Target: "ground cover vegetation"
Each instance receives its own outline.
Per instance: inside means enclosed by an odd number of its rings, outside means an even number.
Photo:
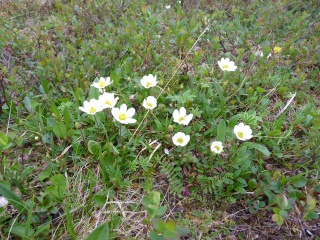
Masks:
[[[320,239],[319,213],[320,125],[320,69],[320,4],[316,1],[281,0],[277,1],[139,1],[75,0],[19,1],[1,0],[0,6],[0,239],[293,239]]]

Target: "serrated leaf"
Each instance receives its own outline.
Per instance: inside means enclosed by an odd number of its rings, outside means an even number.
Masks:
[[[98,226],[98,227],[94,229],[94,231],[90,234],[86,240],[106,240],[110,239],[110,232],[109,227],[107,223],[105,223]]]

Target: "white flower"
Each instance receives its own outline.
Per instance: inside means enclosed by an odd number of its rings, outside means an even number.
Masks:
[[[221,58],[220,62],[219,60],[218,63],[219,67],[224,71],[234,71],[237,69],[237,65],[236,67],[234,62],[229,60],[229,58]]]
[[[144,108],[151,110],[155,108],[156,106],[157,108],[157,100],[156,98],[152,96],[149,96],[145,99],[144,100],[142,104]]]
[[[234,133],[238,139],[243,141],[251,139],[253,137],[252,135],[252,131],[250,127],[251,126],[245,125],[243,124],[245,123],[240,123],[234,127]]]
[[[262,51],[258,51],[254,54],[257,56],[263,57],[264,55]],[[266,58],[267,59],[269,59],[271,57],[271,53],[270,52]]]
[[[99,81],[98,82],[94,82],[90,85],[92,86],[99,89],[104,89],[104,88],[112,83],[112,81],[110,81],[110,77],[105,77],[107,78],[100,77]]]
[[[177,146],[183,146],[187,145],[188,141],[189,143],[190,137],[191,136],[187,135],[183,134],[185,133],[179,132],[175,134],[172,138],[173,143]]]
[[[179,111],[176,109],[174,110],[173,115],[174,120],[173,121],[180,124],[186,125],[190,124],[189,123],[192,119],[193,118],[193,114],[186,115],[186,109],[183,107],[181,107]]]
[[[119,97],[114,98],[114,93],[110,93],[104,92],[103,94],[99,96],[99,98],[100,104],[103,109],[108,108],[113,108],[116,104],[119,98]]]
[[[133,108],[127,109],[127,105],[126,104],[122,104],[120,107],[120,109],[118,108],[112,108],[111,112],[114,118],[118,121],[123,124],[135,123],[137,120],[132,118],[135,113],[135,109]]]
[[[170,9],[172,7],[170,5],[166,5],[165,7],[166,9]]]
[[[98,112],[102,111],[104,109],[101,106],[100,101],[95,99],[91,99],[88,103],[88,101],[84,101],[84,105],[83,107],[79,107],[80,110],[88,114],[94,115],[95,114]]]
[[[156,86],[157,82],[157,77],[152,75],[152,74],[147,75],[149,76],[143,76],[143,77],[140,82],[142,86],[144,86],[146,88],[150,88]]]
[[[1,196],[0,197],[0,208],[2,208],[6,207],[6,206],[8,203],[8,201],[5,197]]]
[[[210,146],[212,152],[215,152],[213,153],[219,154],[223,151],[223,147],[222,142],[218,141],[214,141],[213,143],[212,141],[211,148]]]

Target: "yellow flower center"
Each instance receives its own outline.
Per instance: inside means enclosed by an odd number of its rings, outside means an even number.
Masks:
[[[181,117],[177,120],[180,122],[186,119],[184,118],[186,117]]]
[[[146,84],[146,87],[151,87],[152,85],[152,83],[148,81]]]
[[[112,105],[111,101],[107,100],[105,102],[106,105],[111,106]]]
[[[96,113],[97,109],[94,107],[90,107],[89,112],[90,113]]]
[[[220,147],[217,145],[213,147],[218,151],[220,151]]]
[[[181,144],[183,143],[183,137],[182,139],[181,137],[177,139],[177,142]]]
[[[119,119],[124,121],[125,119],[126,121],[127,117],[125,113],[120,113],[119,115]]]
[[[105,86],[105,82],[103,81],[99,81],[98,84],[100,88],[104,88]]]
[[[230,67],[228,66],[230,65],[226,64],[221,67],[224,69],[228,69]]]
[[[153,107],[153,104],[151,103],[147,103],[147,106],[152,107]]]
[[[244,133],[242,132],[238,132],[238,134],[237,134],[239,138],[243,138],[244,137]]]

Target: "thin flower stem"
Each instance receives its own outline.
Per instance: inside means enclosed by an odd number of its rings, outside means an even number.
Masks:
[[[111,112],[112,111],[109,111],[108,116],[109,116],[110,122],[111,132],[113,133],[114,128],[113,119]]]
[[[99,132],[101,133],[101,130],[100,125],[96,117],[96,115],[94,115],[95,120],[97,124]]]
[[[122,126],[121,122],[120,124],[119,133],[119,137],[120,145],[122,145],[122,136],[121,134],[122,130],[121,132]]]

